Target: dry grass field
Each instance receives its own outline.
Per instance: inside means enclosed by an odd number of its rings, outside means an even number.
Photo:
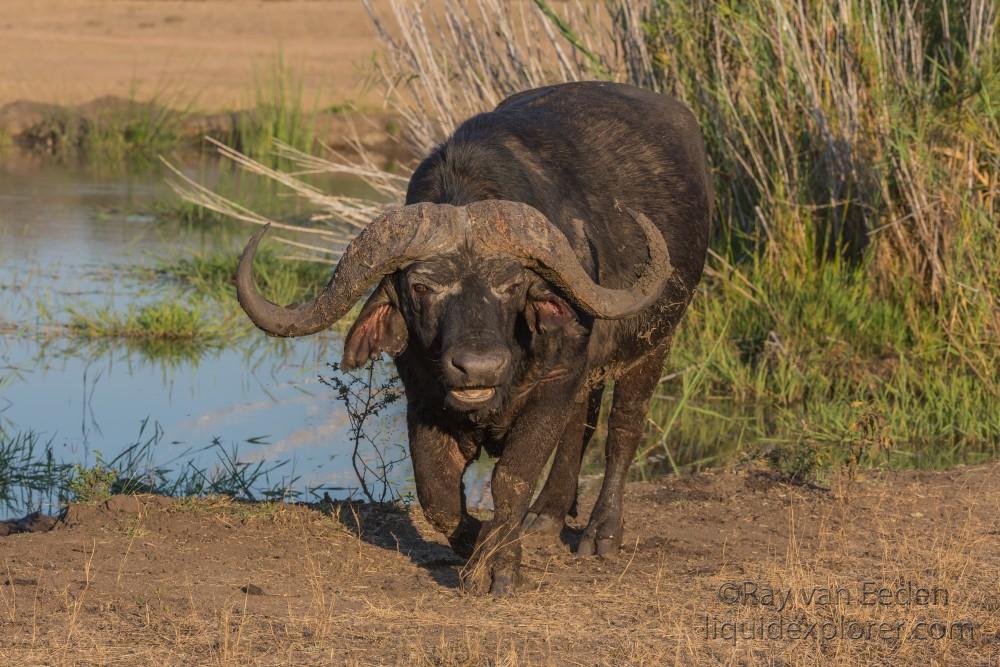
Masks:
[[[576,559],[565,545],[531,544],[524,591],[502,601],[465,595],[458,587],[459,562],[415,513],[345,506],[305,507],[117,496],[101,505],[72,505],[63,523],[50,533],[14,535],[0,540],[0,663],[12,665],[192,665],[901,665],[996,666],[1000,657],[1000,492],[996,465],[941,472],[887,473],[833,483],[829,489],[783,485],[757,469],[709,473],[629,486],[626,544],[614,559]]]
[[[0,14],[0,105],[19,99],[71,106],[109,95],[147,99],[156,95],[175,105],[191,105],[201,111],[224,111],[251,106],[254,76],[267,69],[279,53],[300,78],[312,104],[321,107],[348,101],[373,102],[378,98],[362,86],[376,47],[375,30],[358,0],[207,0],[196,2],[180,0],[4,0]]]

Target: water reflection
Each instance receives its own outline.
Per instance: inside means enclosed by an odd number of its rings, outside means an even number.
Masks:
[[[345,413],[318,376],[331,372],[326,363],[340,357],[341,340],[335,332],[298,340],[273,340],[258,332],[226,347],[172,342],[143,343],[83,342],[68,337],[58,328],[69,308],[107,308],[118,310],[157,299],[179,298],[177,292],[135,276],[135,266],[150,266],[156,258],[239,247],[247,230],[210,230],[157,219],[147,213],[154,201],[172,196],[156,172],[111,177],[51,168],[0,172],[0,429],[10,438],[19,433],[31,433],[37,442],[47,443],[58,461],[91,465],[99,452],[106,462],[134,442],[139,424],[149,418],[163,430],[151,453],[158,463],[192,452],[195,464],[207,468],[218,464],[218,448],[204,449],[217,436],[222,444],[238,443],[241,461],[288,460],[287,472],[303,486],[351,487],[353,475]],[[387,413],[388,435],[399,443],[402,405],[394,405]],[[400,482],[410,474],[401,470]]]

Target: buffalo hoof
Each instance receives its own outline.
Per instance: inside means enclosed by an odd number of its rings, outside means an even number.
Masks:
[[[576,551],[577,556],[585,557],[590,556],[606,556],[615,554],[619,551],[621,542],[620,539],[612,538],[597,538],[593,536],[583,535],[581,539]]]
[[[620,519],[616,520],[610,516],[602,520],[591,521],[582,533],[576,552],[578,556],[607,556],[616,554],[621,546],[623,530],[623,525]]]

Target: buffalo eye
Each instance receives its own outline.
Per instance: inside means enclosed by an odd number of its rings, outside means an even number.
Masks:
[[[421,283],[413,283],[412,288],[413,292],[419,295],[430,293],[432,290],[428,285]]]

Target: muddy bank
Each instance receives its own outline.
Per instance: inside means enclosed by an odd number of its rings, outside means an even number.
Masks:
[[[525,587],[515,598],[499,600],[464,595],[458,586],[459,562],[415,510],[385,510],[341,504],[300,506],[118,496],[100,505],[74,505],[53,531],[0,538],[0,553],[6,568],[0,588],[0,656],[5,664],[132,664],[153,659],[164,664],[636,665],[649,664],[997,665],[1000,648],[1000,465],[946,471],[883,473],[821,489],[787,486],[756,470],[711,473],[628,485],[626,538],[621,552],[609,558],[575,558],[565,544],[528,543]],[[780,624],[781,637],[725,638],[732,622]],[[810,626],[841,635],[802,638]],[[587,482],[584,510],[593,499],[597,480]],[[926,639],[931,626],[945,630],[942,638]]]
[[[249,110],[220,113],[181,112],[149,103],[111,96],[106,96],[80,105],[66,106],[26,101],[16,101],[0,106],[0,148],[15,148],[30,154],[59,157],[84,157],[96,144],[116,141],[138,143],[138,149],[154,153],[163,150],[204,148],[206,136],[240,148],[242,130],[255,124],[262,112]],[[356,145],[360,145],[383,161],[400,161],[410,156],[399,140],[399,120],[393,113],[336,109],[316,112],[309,117],[314,141],[342,153],[354,154]]]

